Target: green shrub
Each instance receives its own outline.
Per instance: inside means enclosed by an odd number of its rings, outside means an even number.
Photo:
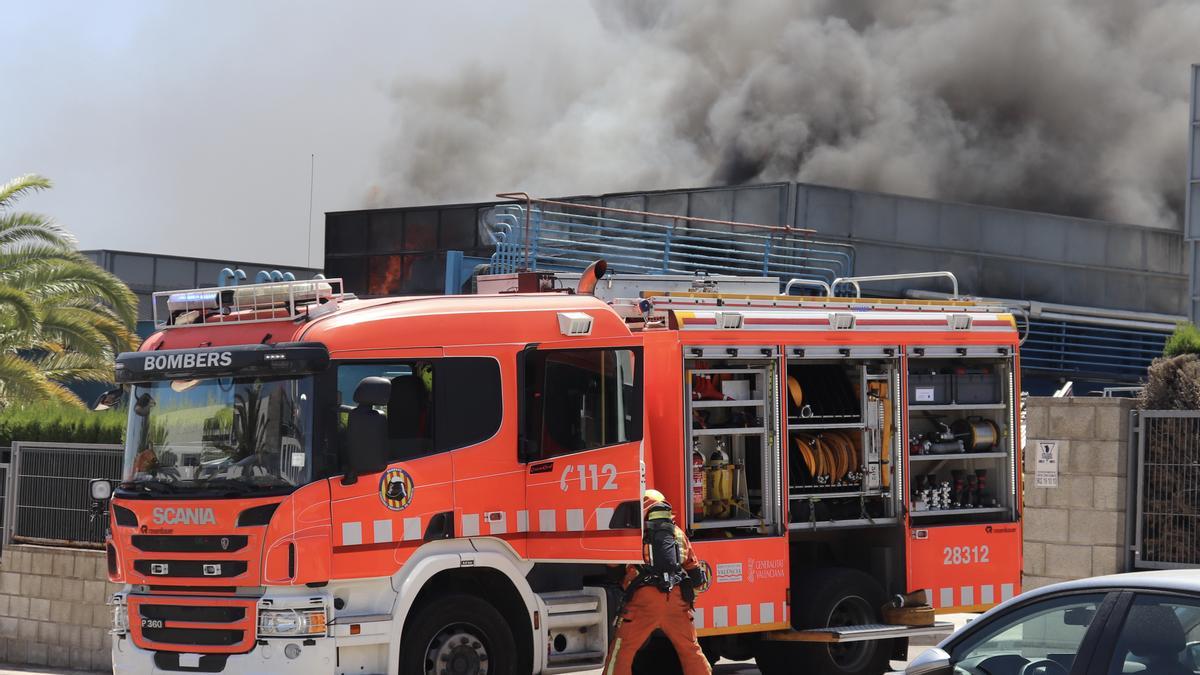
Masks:
[[[1186,322],[1180,322],[1165,344],[1163,355],[1168,358],[1186,354],[1200,354],[1200,330],[1194,324]]]
[[[33,441],[71,443],[96,443],[115,444],[123,442],[125,422],[124,410],[92,411],[62,406],[40,405],[35,407],[8,407],[0,410],[0,445],[8,445],[15,441]]]

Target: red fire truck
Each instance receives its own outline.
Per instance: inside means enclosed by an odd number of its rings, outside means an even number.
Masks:
[[[695,602],[695,624],[709,658],[757,659],[762,672],[881,673],[910,636],[940,628],[882,624],[880,609],[894,595],[924,590],[937,611],[979,611],[1019,592],[1021,555],[1017,331],[1007,311],[982,303],[776,295],[745,279],[609,278],[595,265],[569,291],[356,299],[335,278],[156,294],[157,332],[116,364],[130,407],[123,481],[92,487],[98,499],[111,487],[108,571],[123,589],[114,596],[113,662],[116,673],[184,672],[473,673],[564,673],[599,667],[619,598],[620,565],[641,560],[641,498],[648,485],[667,495],[712,579]],[[668,672],[671,649],[652,644],[639,658],[642,672]]]

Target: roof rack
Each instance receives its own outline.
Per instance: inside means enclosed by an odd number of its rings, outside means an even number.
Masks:
[[[308,280],[284,281],[233,286],[154,292],[153,297],[153,320],[156,329],[236,323],[252,323],[317,317],[337,310],[339,301],[353,297],[344,292],[342,278],[326,279],[319,278]]]

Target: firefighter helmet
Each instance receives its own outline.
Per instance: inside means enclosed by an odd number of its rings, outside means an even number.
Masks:
[[[647,489],[644,493],[642,504],[644,512],[648,512],[653,507],[660,505],[665,505],[669,510],[670,506],[665,497],[661,492],[655,489]]]

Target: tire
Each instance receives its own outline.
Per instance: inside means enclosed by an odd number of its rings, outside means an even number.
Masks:
[[[637,653],[632,668],[633,675],[682,675],[683,671],[677,654],[672,644],[661,632],[656,631]]]
[[[886,593],[879,583],[863,572],[846,568],[828,568],[805,571],[797,578],[801,581],[793,586],[793,625],[799,629],[846,625],[879,623],[879,608],[886,602]],[[891,640],[833,644],[820,644],[764,641],[760,645],[756,658],[763,675],[782,673],[809,672],[825,675],[878,675],[890,671]]]
[[[496,608],[475,595],[452,594],[422,606],[413,613],[406,623],[408,628],[401,644],[399,673],[411,675],[516,675],[518,658],[514,637],[506,621]],[[440,662],[443,668],[433,667]]]

